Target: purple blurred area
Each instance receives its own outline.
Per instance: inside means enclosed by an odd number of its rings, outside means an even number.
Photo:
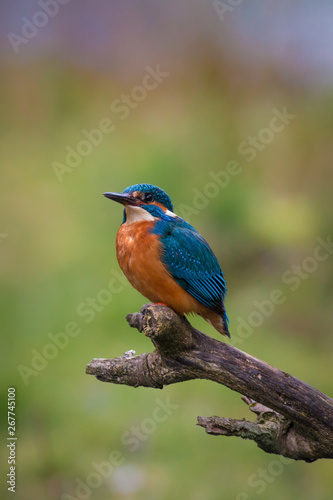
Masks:
[[[63,0],[64,5],[57,4],[59,9],[27,44],[20,44],[16,54],[8,37],[9,33],[21,34],[25,18],[31,21],[38,11],[43,11],[42,4],[54,9],[55,0],[3,0],[1,4],[0,35],[0,47],[3,64],[27,64],[35,58],[45,58],[96,71],[124,80],[142,70],[145,65],[159,62],[165,65],[173,72],[186,73],[199,62],[208,56],[216,61],[222,73],[228,68],[234,68],[227,74],[237,82],[248,84],[265,78],[268,68],[273,68],[281,80],[297,86],[331,84],[333,79],[333,3],[325,0],[314,2],[310,0],[276,1],[217,0],[206,2],[195,0],[179,2],[175,0],[164,1],[160,0],[100,0],[96,2],[85,0]],[[247,79],[242,78],[245,70]]]

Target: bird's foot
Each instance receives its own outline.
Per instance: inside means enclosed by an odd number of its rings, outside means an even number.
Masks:
[[[162,302],[159,302],[155,303],[150,304],[153,306],[158,305],[162,305],[167,307],[171,307],[167,304]]]

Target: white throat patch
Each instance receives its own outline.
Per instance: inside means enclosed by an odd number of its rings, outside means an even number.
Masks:
[[[125,209],[126,211],[126,220],[125,225],[129,225],[136,222],[145,221],[154,221],[155,219],[149,212],[142,208],[137,206],[127,205]]]
[[[167,216],[175,218],[178,217],[174,212],[170,211],[167,209],[165,212],[165,213]]]

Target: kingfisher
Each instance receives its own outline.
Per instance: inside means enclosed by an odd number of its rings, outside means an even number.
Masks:
[[[153,303],[167,305],[180,315],[192,313],[198,314],[211,324],[218,332],[229,337],[228,320],[224,304],[226,292],[226,282],[217,259],[207,242],[189,223],[174,213],[171,198],[159,187],[145,183],[128,186],[122,193],[106,192],[104,196],[124,205],[123,220],[116,237],[116,252],[119,265],[131,285]]]

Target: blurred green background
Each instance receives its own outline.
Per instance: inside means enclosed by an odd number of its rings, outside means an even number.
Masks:
[[[332,231],[332,131],[333,123],[332,60],[332,5],[328,2],[264,2],[241,3],[222,14],[221,2],[101,1],[73,1],[63,5],[50,2],[47,23],[24,40],[7,37],[10,32],[22,36],[26,20],[44,24],[40,3],[32,1],[2,1],[1,32],[1,220],[0,231],[2,326],[2,359],[1,398],[5,408],[8,386],[17,388],[17,499],[134,499],[247,500],[261,498],[280,499],[327,500],[333,497],[332,466],[328,461],[283,463],[278,456],[264,454],[254,443],[239,439],[207,436],[196,424],[197,414],[252,418],[239,395],[220,385],[198,380],[168,387],[160,391],[104,384],[85,374],[85,365],[94,357],[116,357],[133,348],[138,353],[153,350],[150,341],[126,325],[125,314],[139,310],[145,299],[118,277],[111,292],[104,291],[119,271],[115,253],[115,236],[122,219],[122,209],[100,195],[105,191],[121,191],[130,184],[146,182],[161,186],[172,198],[176,212],[188,219],[211,244],[225,273],[229,292],[226,302],[233,342],[240,348],[332,395],[332,254],[320,262],[311,259],[320,237],[325,241]],[[81,130],[95,130],[105,117],[113,121],[114,130],[104,135],[98,146],[86,146],[88,153],[59,175],[59,163],[66,165],[67,147],[76,149],[85,137]],[[281,290],[286,300],[243,335],[239,324],[254,322],[255,301],[264,302],[275,288]],[[144,97],[140,89],[148,68],[158,66],[169,75]],[[57,348],[53,339],[73,322],[77,325],[77,336],[60,336],[67,345]],[[95,465],[108,461],[115,450],[118,463],[101,479]],[[273,116],[285,109],[292,118],[277,131],[271,128]],[[153,419],[158,405],[169,402],[173,406],[163,423]],[[220,340],[218,333],[198,317],[190,319],[195,326]],[[135,92],[124,118],[116,102]],[[7,473],[7,450],[2,439],[1,452],[3,468]],[[0,414],[4,437],[7,433],[6,410]],[[82,316],[92,298],[96,311]],[[228,179],[229,162],[238,167]],[[258,141],[251,153],[247,152],[253,137]],[[214,174],[225,181],[219,185],[211,179]]]

